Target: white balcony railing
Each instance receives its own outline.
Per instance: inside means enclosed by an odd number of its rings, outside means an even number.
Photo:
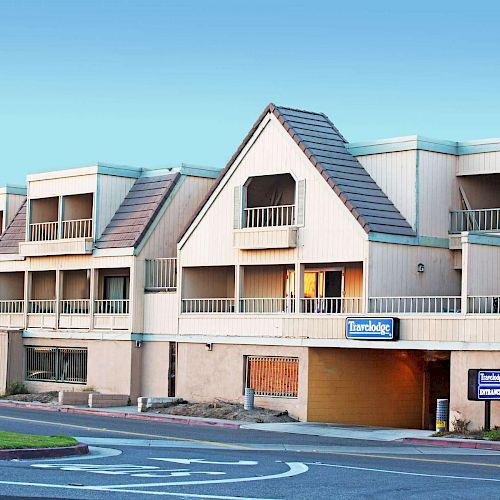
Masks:
[[[95,300],[95,314],[114,315],[129,314],[130,308],[130,303],[129,299],[120,299],[116,300]]]
[[[29,225],[30,229],[30,241],[49,241],[58,239],[59,226],[57,222],[43,222],[41,223],[33,223]]]
[[[175,290],[177,286],[177,258],[160,258],[158,259],[150,259],[145,262],[146,267],[145,288],[148,290],[163,290],[168,289]]]
[[[438,314],[459,313],[462,311],[461,296],[408,296],[406,297],[373,297],[369,298],[369,313],[392,313],[403,314],[434,313]]]
[[[90,314],[90,299],[72,299],[70,300],[61,300],[60,305],[60,314],[71,314],[86,315]]]
[[[457,234],[466,231],[499,232],[500,232],[500,208],[493,208],[489,209],[464,210],[450,211],[450,233]]]
[[[359,297],[328,297],[324,298],[301,298],[301,312],[311,314],[353,314],[362,313],[364,309],[363,306],[363,299]]]
[[[500,295],[494,296],[468,296],[468,313],[475,314],[496,314],[500,313]]]
[[[295,224],[295,205],[281,205],[277,206],[246,208],[244,210],[244,227],[248,228],[275,227],[280,226],[290,226]]]
[[[56,300],[30,300],[29,303],[28,314],[55,314],[56,310]]]
[[[24,300],[0,300],[0,314],[20,314],[24,313]]]
[[[66,220],[62,221],[62,233],[61,235],[62,239],[87,238],[92,238],[93,228],[92,219],[81,219],[77,220]]]
[[[250,314],[258,313],[262,314],[273,313],[293,313],[295,310],[295,301],[291,298],[245,298],[240,300],[240,312]]]
[[[195,299],[182,299],[182,313],[231,313],[235,312],[235,300],[231,298],[199,298]]]

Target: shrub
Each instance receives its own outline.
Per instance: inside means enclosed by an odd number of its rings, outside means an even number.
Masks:
[[[467,434],[470,432],[468,428],[470,424],[470,420],[466,420],[466,419],[461,417],[461,415],[458,411],[459,415],[454,418],[452,422],[452,424],[454,431],[460,434]]]
[[[29,392],[23,382],[19,381],[14,381],[7,385],[5,393],[5,396],[10,396],[20,394],[28,394]]]

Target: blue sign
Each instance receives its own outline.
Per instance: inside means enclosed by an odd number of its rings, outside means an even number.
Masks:
[[[383,317],[381,318],[346,318],[346,339],[369,340],[399,340],[399,318],[391,318]]]
[[[478,370],[477,389],[477,400],[500,400],[500,370]]]

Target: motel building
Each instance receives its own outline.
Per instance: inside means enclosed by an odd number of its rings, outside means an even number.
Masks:
[[[210,193],[179,241],[178,254],[180,290],[176,390],[186,400],[211,400],[215,398],[242,401],[245,387],[255,389],[255,405],[288,410],[290,414],[306,421],[432,429],[435,424],[437,398],[450,399],[450,420],[456,417],[471,420],[471,428],[483,426],[484,403],[467,400],[468,368],[496,369],[500,363],[500,139],[462,143],[432,140],[415,136],[349,145],[325,114],[267,106],[217,180]],[[492,425],[500,425],[500,402],[492,402]]]
[[[134,398],[144,394],[168,395],[174,392],[173,362],[175,350],[169,341],[147,341],[144,332],[159,329],[157,296],[163,295],[162,305],[168,308],[167,321],[160,325],[163,333],[173,336],[177,332],[176,251],[177,239],[193,212],[206,195],[219,171],[211,169],[184,165],[177,168],[154,170],[100,164],[95,166],[48,172],[27,176],[27,189],[7,187],[0,195],[0,210],[7,227],[0,238],[0,393],[12,381],[23,381],[32,392],[95,390],[105,394],[124,395]]]
[[[438,141],[416,136],[349,144],[326,115],[268,105],[223,170],[185,166],[157,171],[105,165],[29,175],[26,189],[9,187],[0,192],[0,209],[4,231],[0,239],[0,391],[12,380],[23,380],[32,391],[93,389],[103,393],[155,397],[178,396],[190,401],[228,400],[242,402],[246,388],[254,389],[256,406],[287,410],[293,416],[305,421],[431,429],[434,425],[437,399],[450,399],[450,417],[471,420],[471,428],[483,426],[484,404],[468,400],[468,369],[500,369],[500,139],[469,142]],[[500,425],[500,403],[492,402],[492,425]]]

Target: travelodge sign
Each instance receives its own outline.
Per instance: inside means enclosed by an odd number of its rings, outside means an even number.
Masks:
[[[477,401],[500,400],[500,369],[469,369],[468,374],[468,399]]]
[[[352,317],[346,319],[346,339],[365,340],[386,340],[390,341],[399,339],[399,318],[377,317],[364,318],[360,317]]]

